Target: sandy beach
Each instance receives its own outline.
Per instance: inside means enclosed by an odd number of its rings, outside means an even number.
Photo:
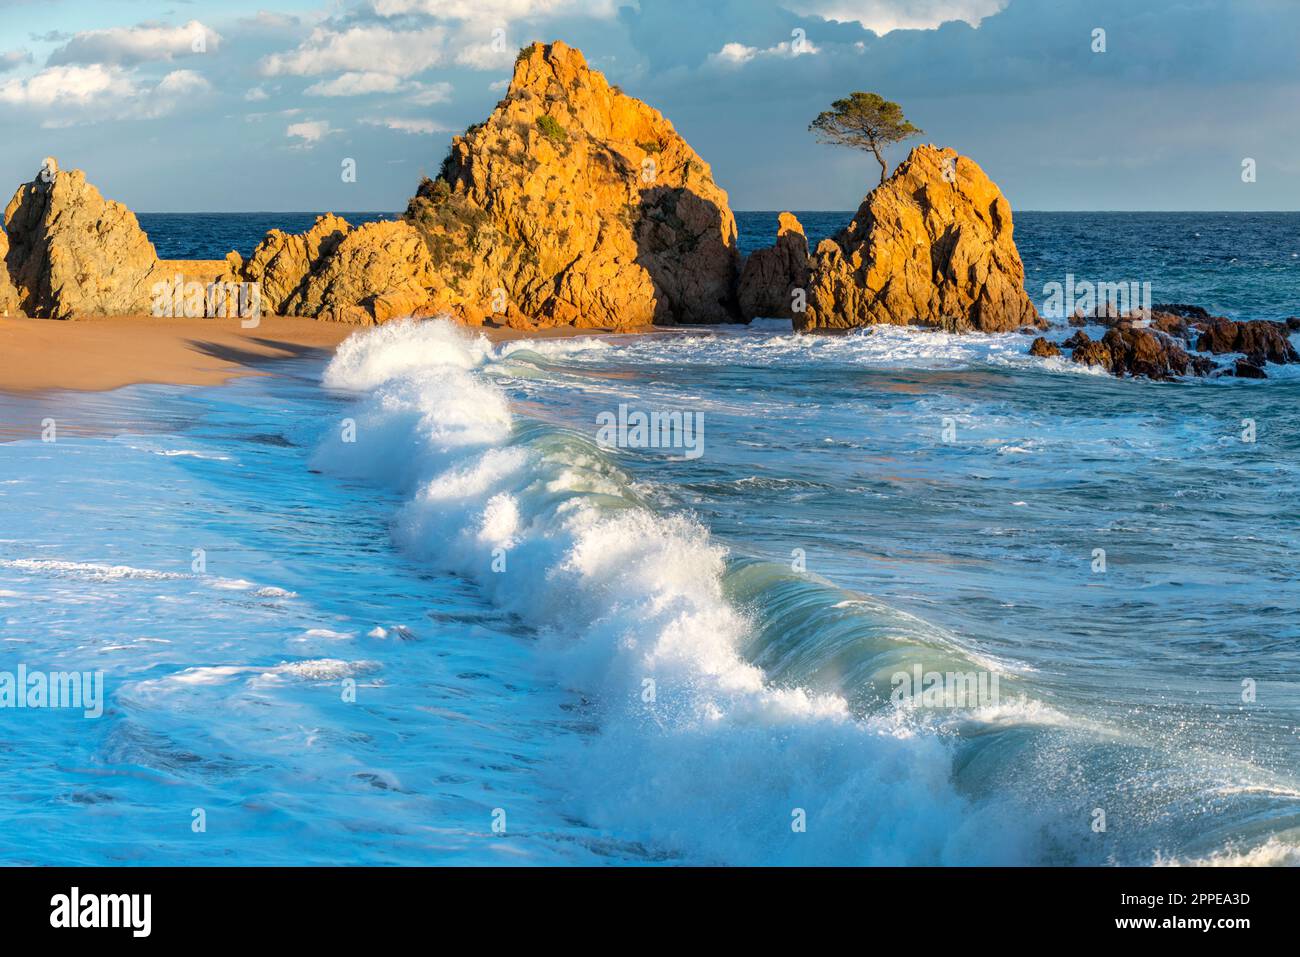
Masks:
[[[262,374],[278,360],[308,356],[324,357],[346,338],[365,327],[293,317],[264,317],[256,328],[244,329],[237,318],[157,318],[146,316],[87,317],[73,321],[19,318],[0,318],[0,392],[29,393],[47,390],[101,391],[141,383],[196,385],[219,384],[237,375]],[[493,341],[523,338],[546,338],[606,334],[609,330],[564,328],[530,331],[485,326],[481,331]]]

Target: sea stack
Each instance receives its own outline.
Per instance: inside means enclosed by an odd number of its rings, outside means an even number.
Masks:
[[[1024,268],[1014,242],[1011,206],[998,188],[973,161],[951,150],[925,145],[916,147],[887,181],[867,195],[851,223],[834,237],[820,242],[812,258],[806,311],[794,315],[795,328],[804,331],[842,330],[875,324],[920,325],[955,331],[999,332],[1043,324],[1023,286]]]
[[[434,298],[471,322],[489,318],[512,325],[572,325],[586,327],[626,327],[653,324],[736,322],[737,229],[725,192],[714,183],[710,168],[657,110],[611,86],[600,72],[590,69],[579,51],[558,41],[521,50],[507,94],[486,121],[456,137],[437,177],[423,181],[405,216],[424,238],[440,280]]]
[[[803,227],[793,213],[781,212],[778,218],[778,236],[774,246],[755,251],[746,259],[739,279],[738,302],[743,318],[750,319],[763,317],[793,319],[801,297],[805,297],[808,283],[809,253],[807,240]]]
[[[79,314],[115,315],[150,312],[153,285],[164,277],[154,248],[131,210],[118,202],[106,201],[81,170],[61,170],[50,157],[32,182],[20,186],[5,209],[4,220],[9,247],[4,256],[21,311],[33,317],[67,319]]]

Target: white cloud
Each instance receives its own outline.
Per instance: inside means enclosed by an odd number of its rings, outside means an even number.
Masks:
[[[33,59],[31,52],[25,49],[14,49],[0,54],[0,72],[7,72],[20,66],[31,63]]]
[[[478,70],[494,70],[511,66],[516,58],[518,50],[508,42],[490,40],[486,42],[461,42],[455,56],[455,64]],[[469,31],[462,31],[461,38]]]
[[[409,102],[418,105],[431,105],[450,101],[453,90],[452,84],[448,82],[437,82],[428,84],[413,83],[408,85],[408,89],[414,90],[413,94],[408,97]]]
[[[395,131],[415,135],[429,135],[440,132],[452,132],[451,129],[426,119],[387,118],[380,120],[369,120],[363,121],[369,125],[382,126]]]
[[[301,139],[300,148],[306,148],[313,146],[325,137],[339,131],[332,129],[327,121],[304,121],[291,124],[286,128],[286,135],[291,138]]]
[[[131,75],[117,67],[94,64],[87,66],[51,66],[27,79],[14,79],[0,85],[0,101],[11,105],[44,109],[59,106],[85,107],[131,99],[139,92]]]
[[[152,61],[169,61],[177,57],[212,52],[219,48],[222,39],[220,34],[195,19],[179,27],[156,24],[145,24],[133,27],[116,27],[77,33],[65,45],[54,50],[47,61],[50,66],[78,63],[91,64],[127,65]]]
[[[263,101],[269,98],[269,95],[263,87],[259,86],[250,89],[245,93],[244,98],[246,101],[253,102]]]
[[[211,89],[211,84],[200,74],[192,70],[183,69],[170,72],[161,80],[155,90],[156,94],[162,96],[181,96],[205,92]]]
[[[963,21],[977,28],[983,18],[999,13],[1007,6],[1009,0],[786,0],[784,5],[795,13],[819,16],[825,19],[843,22],[856,22],[880,35],[899,29],[934,29],[946,22]]]
[[[91,64],[51,66],[26,79],[14,79],[0,85],[0,102],[36,112],[43,128],[58,128],[107,120],[153,119],[173,113],[184,98],[209,91],[212,86],[203,76],[192,70],[176,70],[169,73],[152,88],[140,85],[134,73],[112,65]]]
[[[351,96],[378,93],[390,93],[398,91],[402,86],[401,78],[392,74],[369,72],[348,71],[330,80],[322,80],[310,86],[304,91],[305,95],[331,97]]]
[[[355,26],[343,31],[322,27],[316,28],[294,51],[269,55],[261,61],[261,70],[264,75],[312,76],[335,72],[383,73],[399,77],[411,76],[443,62],[442,47],[447,35],[445,28],[437,27],[406,31],[395,30],[380,26]]]
[[[449,82],[423,83],[416,81],[405,81],[392,74],[350,71],[332,79],[318,81],[305,89],[305,95],[324,97],[341,97],[376,94],[406,93],[408,102],[418,105],[430,105],[449,101],[453,88]]]
[[[820,54],[822,50],[805,37],[795,41],[783,41],[763,51],[767,55],[783,57],[794,57]]]
[[[757,48],[735,42],[726,43],[718,52],[710,55],[709,59],[714,62],[725,65],[739,65],[749,61],[758,53]]]
[[[708,62],[726,68],[734,68],[749,62],[758,57],[767,57],[790,58],[806,55],[814,55],[822,51],[807,39],[802,39],[796,43],[785,41],[763,50],[736,42],[727,43],[718,51],[709,55]]]
[[[115,118],[155,119],[175,112],[182,104],[184,99],[210,91],[212,86],[203,76],[192,70],[183,69],[170,72],[145,96],[141,96]]]
[[[370,7],[381,18],[402,18],[395,26],[373,22],[356,23],[345,28],[326,23],[318,26],[295,49],[264,56],[259,67],[264,75],[315,76],[341,72],[337,81],[323,82],[310,88],[311,95],[336,96],[395,91],[378,87],[377,74],[407,79],[434,67],[455,65],[480,70],[494,70],[511,67],[524,34],[510,36],[510,25],[523,20],[560,16],[614,17],[618,0],[371,0]],[[433,23],[411,17],[430,17]]]

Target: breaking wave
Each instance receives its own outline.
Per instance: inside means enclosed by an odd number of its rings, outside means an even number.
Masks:
[[[538,664],[548,678],[580,694],[593,730],[553,772],[578,820],[624,839],[640,841],[664,859],[701,863],[931,864],[1148,862],[1163,838],[1158,828],[1104,842],[1087,826],[1095,788],[1071,795],[1041,779],[1068,759],[1089,762],[1112,730],[1071,719],[1025,693],[1028,666],[983,655],[940,628],[810,575],[730,553],[696,517],[653,507],[633,478],[585,434],[518,414],[490,373],[500,364],[528,362],[530,350],[516,344],[496,347],[443,321],[393,323],[348,339],[324,374],[325,386],[355,394],[353,440],[327,436],[314,457],[319,468],[340,478],[381,483],[402,493],[406,501],[394,519],[394,538],[405,552],[433,570],[464,576],[536,634]],[[918,664],[937,672],[982,669],[1000,677],[1005,699],[995,705],[926,714],[891,703],[891,676]],[[1133,774],[1150,774],[1154,758],[1137,743],[1116,752]],[[546,360],[593,349],[589,340],[555,340],[545,346]]]

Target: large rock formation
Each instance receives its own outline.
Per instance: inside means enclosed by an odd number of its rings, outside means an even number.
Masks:
[[[151,312],[154,284],[164,279],[154,248],[131,211],[119,203],[105,200],[80,170],[59,170],[54,160],[49,160],[34,181],[19,187],[3,214],[9,247],[5,259],[22,310],[31,316],[64,319],[80,314],[122,314]]]
[[[950,149],[917,146],[886,182],[868,194],[851,223],[833,238],[821,241],[813,257],[806,313],[795,316],[796,328],[810,331],[843,329],[874,324],[923,325],[955,331],[1006,331],[1042,323],[1023,286],[1024,268],[1013,240],[1011,208],[1002,193],[974,162]]]
[[[781,212],[778,219],[778,236],[774,246],[755,251],[746,259],[740,275],[737,299],[742,316],[747,319],[760,318],[794,318],[794,290],[807,290],[809,267],[808,243],[802,225],[791,212]]]
[[[712,180],[710,169],[658,111],[610,86],[602,74],[589,68],[581,53],[559,42],[533,45],[520,52],[508,92],[487,120],[456,137],[436,179],[425,181],[409,204],[406,218],[422,233],[441,281],[433,298],[473,319],[495,313],[499,319],[590,327],[623,327],[652,323],[735,321],[734,291],[738,265],[735,223],[724,192]]]
[[[0,230],[0,317],[8,317],[22,314],[19,295],[10,278],[6,261],[9,250],[7,235]]]

